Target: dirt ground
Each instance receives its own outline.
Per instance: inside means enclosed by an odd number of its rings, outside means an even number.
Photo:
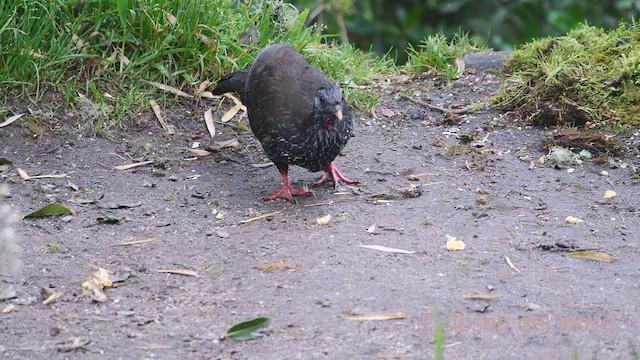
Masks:
[[[639,359],[640,343],[640,190],[636,170],[640,162],[633,151],[604,165],[589,161],[571,168],[540,163],[540,141],[550,130],[529,127],[496,110],[484,110],[452,118],[397,96],[399,92],[449,108],[483,99],[500,89],[500,75],[479,72],[466,74],[448,86],[431,78],[393,79],[379,85],[384,97],[375,114],[358,112],[356,134],[336,162],[344,175],[362,181],[358,186],[344,186],[336,193],[329,185],[314,189],[315,196],[298,198],[298,203],[264,202],[259,199],[279,189],[281,179],[274,166],[255,166],[266,163],[260,147],[250,133],[239,134],[229,126],[219,126],[215,140],[208,136],[201,114],[212,105],[218,118],[233,104],[206,101],[166,112],[167,121],[176,128],[176,135],[167,137],[151,113],[141,115],[140,126],[107,138],[81,135],[69,127],[63,111],[57,113],[50,130],[42,137],[34,138],[22,119],[0,130],[0,157],[13,162],[0,176],[10,192],[0,203],[13,205],[23,215],[56,201],[72,209],[76,215],[22,220],[12,224],[20,239],[21,252],[13,255],[23,263],[16,272],[0,274],[0,294],[12,286],[17,295],[0,303],[0,359],[430,359],[436,354],[436,330],[444,331],[445,359]],[[235,323],[263,316],[272,320],[263,337],[243,342],[221,338]],[[106,301],[98,302],[80,288],[93,274],[92,265],[115,271],[113,287],[105,289]],[[239,144],[200,158],[187,150],[199,142],[202,147],[237,137]],[[579,250],[607,253],[616,260],[611,263],[568,257],[565,253]],[[294,167],[290,175],[294,185],[312,184],[321,174]],[[464,251],[448,251],[445,247],[446,234],[466,242]],[[406,315],[404,319],[376,321],[349,318],[370,315]],[[67,174],[66,178],[21,179],[18,167],[30,175]],[[388,253],[359,245],[381,245],[414,253]],[[114,170],[114,166],[152,160],[150,164],[127,170]],[[296,268],[265,270],[256,269],[281,262]],[[62,295],[48,306],[42,300],[56,291]],[[565,222],[568,215],[584,220],[577,225]],[[318,224],[317,218],[332,215],[328,224]],[[612,200],[603,197],[608,189],[617,192]],[[106,217],[119,219],[117,225],[103,222]],[[185,275],[157,270],[187,270]],[[459,139],[475,139],[466,146]],[[87,205],[77,199],[96,200]],[[190,138],[201,131],[205,137]]]

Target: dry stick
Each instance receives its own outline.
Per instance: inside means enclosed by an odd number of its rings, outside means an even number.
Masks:
[[[271,217],[278,214],[282,212],[283,211],[276,211],[274,212],[273,212],[261,215],[251,218],[250,218],[240,221],[240,224],[244,224],[248,223],[262,219],[266,218]]]
[[[430,104],[426,102],[416,99],[404,94],[400,93],[400,97],[406,99],[415,103],[431,109],[446,113],[463,114],[468,112],[472,109],[468,106],[463,108],[457,109],[446,109],[442,107],[435,105]]]

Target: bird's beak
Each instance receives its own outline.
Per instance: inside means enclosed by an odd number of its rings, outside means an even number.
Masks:
[[[342,110],[341,109],[337,109],[334,114],[338,120],[342,120],[343,118]]]

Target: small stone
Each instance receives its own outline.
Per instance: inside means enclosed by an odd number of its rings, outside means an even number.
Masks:
[[[230,234],[227,232],[223,230],[214,230],[215,235],[221,238],[226,238],[230,237]]]
[[[68,222],[67,223],[72,221],[74,218],[74,216],[70,215],[68,215],[63,217],[60,219],[64,222]]]

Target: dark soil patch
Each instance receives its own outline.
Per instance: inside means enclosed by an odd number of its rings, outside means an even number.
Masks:
[[[436,88],[433,79],[391,79],[379,88],[385,94],[376,118],[362,112],[357,118],[358,131],[336,163],[345,175],[363,182],[334,193],[329,186],[314,189],[315,196],[292,203],[259,200],[279,188],[281,179],[275,167],[254,168],[265,159],[251,134],[239,135],[239,148],[226,148],[202,158],[186,151],[196,140],[208,146],[213,139],[191,139],[189,135],[206,130],[200,116],[209,103],[193,111],[175,109],[168,119],[178,130],[175,137],[165,137],[157,126],[119,134],[110,140],[57,132],[33,140],[18,122],[0,130],[1,156],[13,162],[12,168],[0,174],[11,195],[0,201],[15,205],[23,215],[56,200],[77,212],[73,219],[51,218],[21,221],[14,226],[20,237],[22,265],[16,276],[1,276],[0,291],[13,285],[18,297],[0,303],[0,310],[14,304],[12,312],[0,313],[0,357],[10,359],[116,358],[219,359],[422,359],[434,357],[434,330],[445,328],[447,358],[563,358],[596,359],[637,358],[640,345],[639,260],[640,201],[635,158],[622,157],[600,165],[589,161],[571,173],[537,163],[545,130],[528,127],[495,110],[459,115],[456,120],[398,97],[399,91],[450,109],[488,97],[500,87],[497,74],[467,74],[449,86]],[[92,275],[91,264],[131,275],[105,291],[109,300],[97,304],[79,286]],[[244,343],[220,338],[233,324],[261,316],[272,319],[265,337]],[[602,251],[617,259],[612,264],[565,257],[565,252],[578,250]],[[75,198],[87,198],[109,203],[141,201],[141,206],[114,209],[68,202]],[[320,176],[294,167],[290,176],[295,187],[313,183]],[[353,321],[346,316],[405,313],[407,320]],[[67,172],[69,179],[21,180],[17,167],[32,175]],[[447,252],[444,241],[447,233],[467,243],[465,251]],[[414,254],[392,254],[359,247],[367,243],[409,250]],[[254,268],[282,262],[301,269],[266,272]],[[152,159],[153,164],[123,171],[112,170],[115,165]],[[63,293],[52,305],[42,305],[42,288]],[[185,269],[197,272],[198,277],[161,273],[157,269]],[[464,298],[471,294],[498,296],[493,302]],[[96,220],[109,215],[122,220],[117,225]],[[121,242],[155,239],[138,245],[114,246]],[[315,219],[331,214],[329,225],[319,225]],[[603,197],[606,190],[615,190],[617,197],[606,201]],[[567,215],[585,220],[580,224],[567,224]],[[270,213],[274,215],[247,223],[242,220]],[[223,128],[220,140],[238,136]],[[443,156],[454,145],[466,150]]]

